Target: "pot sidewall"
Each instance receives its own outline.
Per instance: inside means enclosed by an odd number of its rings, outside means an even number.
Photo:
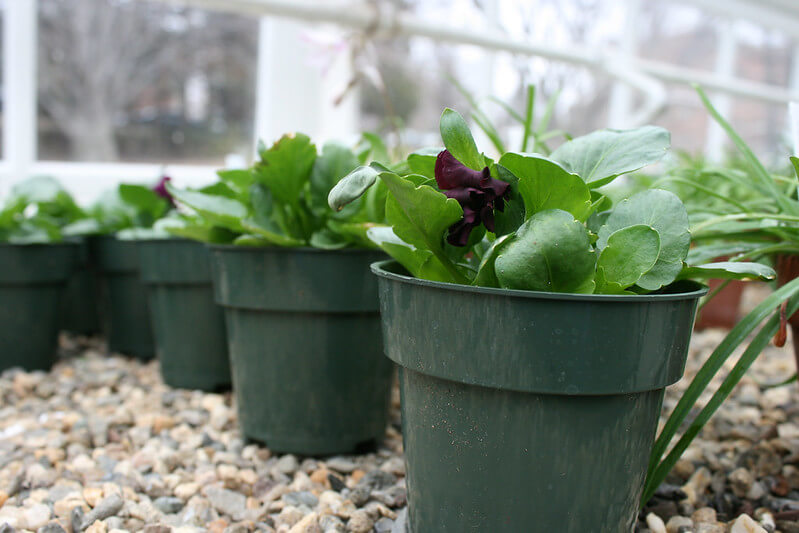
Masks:
[[[648,460],[655,434],[665,387],[682,376],[697,302],[705,291],[697,290],[686,296],[607,298],[481,290],[418,280],[384,271],[385,262],[372,267],[379,277],[386,355],[399,364],[410,522],[411,531],[630,531],[635,523]],[[670,335],[673,339],[654,354],[649,352]],[[615,334],[609,343],[598,337]]]
[[[0,371],[19,366],[26,370],[48,370],[56,360],[57,336],[61,321],[61,305],[65,285],[75,266],[78,245],[73,243],[53,243],[24,245],[0,244],[0,261],[4,266],[4,271],[0,275],[0,299],[4,303],[0,308]]]
[[[202,243],[180,239],[140,240],[138,254],[142,282],[146,288],[157,355],[163,379],[169,386],[216,392],[229,389],[231,382],[223,311],[214,301],[208,248]]]
[[[212,268],[217,301],[225,311],[232,376],[242,430],[248,438],[266,443],[273,451],[303,455],[325,455],[354,452],[372,447],[385,436],[393,365],[382,356],[382,343],[376,284],[367,267],[376,254],[360,251],[325,251],[301,249],[212,246]]]
[[[149,360],[155,356],[155,347],[152,330],[151,318],[145,287],[140,278],[137,242],[133,240],[121,240],[111,236],[98,236],[90,240],[91,258],[97,266],[99,279],[99,297],[103,331],[107,338],[109,351],[135,357],[141,360]]]

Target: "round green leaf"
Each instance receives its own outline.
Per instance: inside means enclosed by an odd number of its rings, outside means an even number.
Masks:
[[[637,225],[646,225],[652,227],[660,236],[660,252],[656,264],[638,280],[637,285],[645,290],[656,290],[673,282],[680,273],[690,245],[689,221],[685,207],[677,196],[667,191],[655,189],[638,193],[618,204],[613,210],[605,223],[599,230],[597,248],[601,251],[607,244],[610,235],[621,229]]]
[[[660,253],[660,238],[658,232],[649,226],[645,225],[634,225],[616,231],[609,236],[606,243],[599,256],[597,266],[598,274],[601,270],[601,280],[610,287],[604,288],[598,286],[597,292],[609,292],[614,293],[633,285],[647,272],[655,265]]]
[[[591,191],[579,176],[570,173],[555,162],[540,156],[521,154],[510,152],[503,155],[498,164],[507,169],[518,178],[518,190],[524,201],[526,212],[528,218],[537,212],[552,209],[560,209],[570,213],[579,220],[585,220],[590,212],[591,208]]]
[[[495,271],[498,282],[502,288],[532,290],[554,292],[592,293],[594,289],[594,278],[596,266],[596,253],[592,247],[587,229],[568,212],[560,210],[548,210],[537,213],[527,220],[518,230],[514,239],[501,249],[495,261]]]
[[[568,170],[577,174],[593,189],[608,183],[619,175],[634,171],[659,160],[665,155],[670,146],[670,135],[667,130],[654,126],[644,126],[636,129],[626,130],[615,130],[609,129],[596,131],[584,136],[578,137],[562,145],[551,154],[551,158],[560,163]]]

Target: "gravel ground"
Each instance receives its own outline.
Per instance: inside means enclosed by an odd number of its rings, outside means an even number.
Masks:
[[[385,444],[374,454],[317,460],[271,455],[268,450],[241,441],[230,396],[170,389],[161,382],[156,362],[145,364],[119,357],[104,357],[99,343],[64,338],[62,351],[68,356],[49,373],[6,372],[0,379],[0,525],[0,533],[16,530],[109,532],[114,531],[182,532],[197,531],[229,532],[268,531],[299,533],[346,532],[403,533],[406,502],[397,398]],[[769,348],[685,455],[651,504],[642,513],[637,531],[659,533],[770,532],[799,533],[799,397],[796,383],[772,389],[764,385],[782,380],[794,372],[793,358],[788,349]],[[691,376],[724,334],[711,329],[694,336],[687,372]],[[687,378],[668,391],[664,409],[670,409],[687,383]]]

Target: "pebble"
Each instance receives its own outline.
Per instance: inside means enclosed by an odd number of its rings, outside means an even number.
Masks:
[[[184,506],[184,502],[181,498],[175,497],[160,497],[153,501],[154,506],[163,513],[168,514],[173,514],[179,512]]]
[[[664,523],[662,519],[653,513],[649,513],[646,517],[646,523],[652,533],[667,533],[666,525]]]
[[[32,530],[37,530],[47,524],[51,517],[51,510],[49,506],[44,504],[39,503],[25,509],[22,515],[22,522],[19,526]]]
[[[218,512],[232,517],[236,519],[240,518],[243,514],[246,508],[246,497],[242,494],[226,489],[212,486],[204,489],[203,492],[208,499],[210,503]]]
[[[689,530],[693,528],[693,521],[689,518],[683,516],[675,515],[670,518],[666,524],[666,529],[667,533],[684,533],[684,531]]]
[[[730,530],[730,533],[768,533],[766,529],[759,524],[747,514],[742,514],[734,521]]]
[[[319,516],[313,512],[305,516],[292,527],[289,531],[289,533],[324,533],[319,523]]]
[[[245,442],[238,430],[233,395],[171,389],[161,382],[157,364],[101,355],[101,348],[90,340],[82,345],[81,356],[59,362],[50,373],[0,373],[0,487],[0,521],[41,533],[60,533],[66,530],[121,533],[128,531],[191,533],[203,531],[234,533],[261,531],[272,533],[404,533],[407,520],[407,499],[398,407],[394,404],[386,440],[376,452],[317,459],[275,454],[266,448]],[[729,398],[692,443],[641,515],[637,529],[670,533],[775,533],[799,533],[799,521],[794,519],[799,508],[799,387],[762,388],[759,383],[776,383],[795,368],[791,350],[767,347]],[[689,376],[696,372],[721,337],[716,329],[694,335],[685,373]],[[668,412],[691,379],[684,379],[667,389],[663,412]]]
[[[741,497],[745,497],[752,487],[754,483],[754,478],[750,472],[746,469],[741,467],[734,470],[728,476],[732,489],[736,496]]]
[[[297,471],[299,464],[295,456],[290,454],[284,456],[279,459],[275,465],[275,469],[279,472],[285,474],[291,474]]]
[[[82,525],[84,529],[96,522],[99,522],[119,512],[122,508],[124,504],[122,497],[118,494],[114,493],[100,502],[98,504],[92,511],[85,515]]]
[[[360,509],[354,512],[347,523],[347,530],[356,533],[369,533],[372,529],[375,523],[375,517],[364,509]]]

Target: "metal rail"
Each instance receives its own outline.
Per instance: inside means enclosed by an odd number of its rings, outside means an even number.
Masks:
[[[548,58],[582,66],[603,72],[643,93],[645,100],[635,114],[636,120],[646,121],[665,106],[666,94],[661,82],[686,83],[698,83],[709,89],[766,102],[782,104],[799,99],[799,93],[782,87],[750,81],[735,77],[724,77],[711,73],[657,61],[625,58],[617,52],[603,52],[583,46],[557,47],[544,43],[515,40],[504,36],[473,29],[442,27],[439,22],[429,22],[407,13],[401,13],[389,8],[376,9],[375,5],[358,2],[333,2],[298,0],[157,0],[167,3],[260,17],[265,16],[284,17],[319,23],[329,23],[365,31],[426,37],[441,42],[478,46],[487,49]],[[797,27],[786,20],[789,30]],[[699,4],[704,5],[703,0],[695,0]]]

